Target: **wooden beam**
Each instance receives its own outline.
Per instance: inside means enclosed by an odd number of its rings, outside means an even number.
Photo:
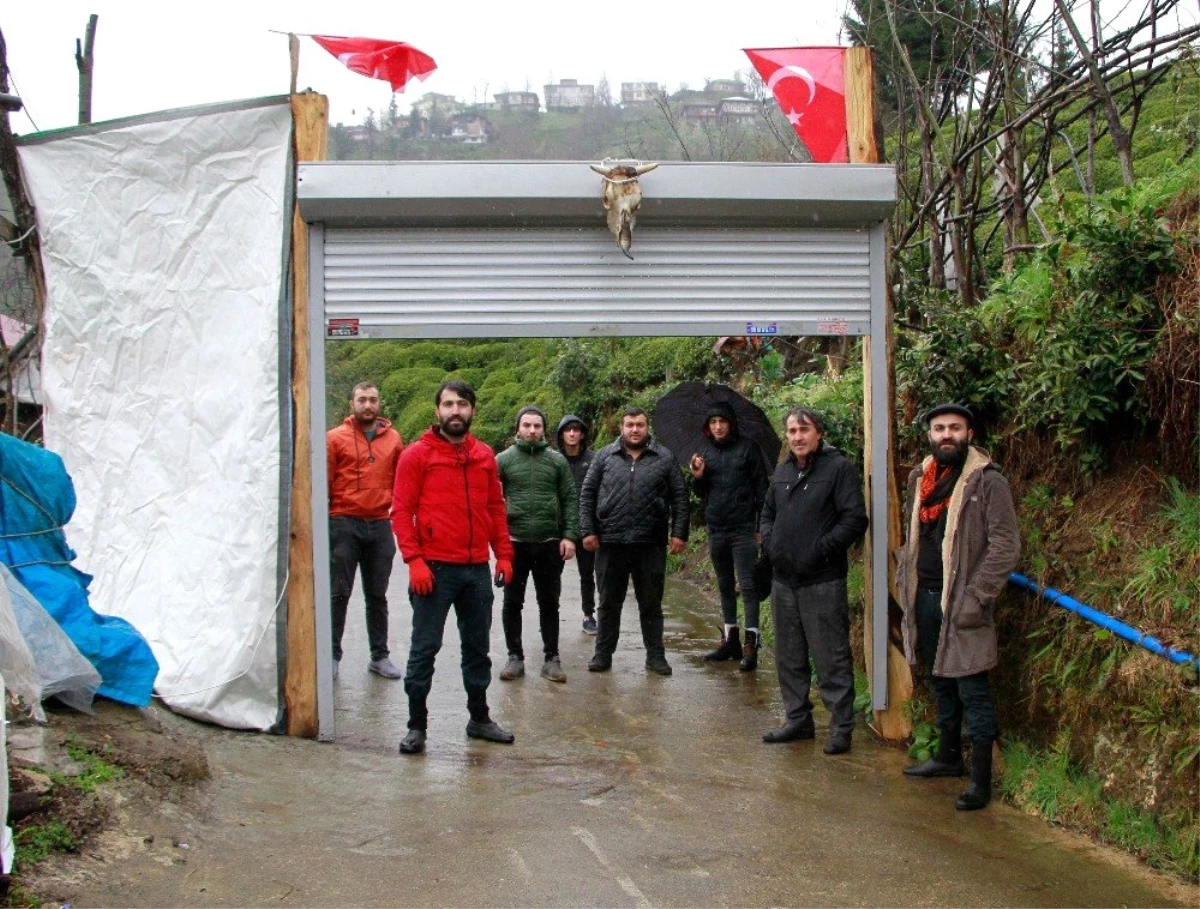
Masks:
[[[872,53],[869,48],[847,48],[844,73],[846,94],[848,151],[850,162],[860,164],[882,162],[882,147],[875,105],[875,83]],[[889,639],[887,665],[888,709],[875,712],[876,729],[887,740],[903,740],[911,734],[913,725],[906,706],[912,697],[913,681],[907,659]],[[871,351],[874,341],[868,336],[863,341],[864,385],[864,474],[868,511],[872,503],[871,490],[873,431],[873,412],[871,390],[875,381],[886,382],[886,401],[894,402],[894,360],[892,299],[889,287],[886,292],[885,337],[887,367],[885,376],[873,376]],[[887,421],[887,515],[871,515],[872,522],[886,520],[888,527],[888,583],[891,596],[896,599],[894,550],[901,544],[900,505],[894,470],[894,438],[890,412]],[[868,532],[864,550],[864,651],[868,678],[873,681],[873,614],[872,537]]]
[[[288,735],[315,738],[318,733],[316,666],[315,596],[312,557],[312,529],[311,458],[313,428],[310,420],[309,395],[310,372],[309,368],[308,257],[307,226],[294,208],[292,232],[292,264],[293,338],[292,391],[294,418],[294,466],[292,479],[287,604],[287,655],[284,692]],[[296,162],[325,160],[327,154],[328,102],[326,97],[312,92],[291,96]]]

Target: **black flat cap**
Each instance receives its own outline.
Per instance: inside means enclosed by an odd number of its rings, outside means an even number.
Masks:
[[[967,421],[969,426],[973,426],[974,420],[974,416],[971,410],[964,406],[956,403],[945,403],[936,406],[927,411],[922,417],[922,421],[928,424],[936,417],[948,414],[952,414],[964,417]]]

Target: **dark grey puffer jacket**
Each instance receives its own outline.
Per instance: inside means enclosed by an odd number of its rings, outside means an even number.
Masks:
[[[584,481],[580,494],[582,536],[598,535],[602,544],[665,543],[669,535],[686,541],[689,531],[689,503],[687,485],[676,459],[668,449],[650,438],[641,455],[637,459],[630,458],[620,438],[599,451]]]
[[[559,423],[556,436],[558,450],[566,457],[571,469],[577,492],[581,490],[584,479],[595,457],[595,453],[589,448],[590,432],[585,422],[579,417],[573,414],[566,414]],[[563,441],[563,432],[570,423],[579,423],[584,429],[580,444],[581,448],[579,455],[572,456],[566,453]]]

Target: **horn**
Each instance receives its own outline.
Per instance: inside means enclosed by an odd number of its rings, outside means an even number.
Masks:
[[[651,171],[660,165],[656,162],[655,163],[651,163],[640,165],[636,168],[636,175],[640,176]]]
[[[593,171],[602,176],[608,177],[610,173],[609,170],[593,164],[589,166]]]

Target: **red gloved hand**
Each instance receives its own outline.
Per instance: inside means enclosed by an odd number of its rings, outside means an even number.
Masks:
[[[498,586],[507,586],[511,581],[513,570],[511,561],[502,559],[498,559],[496,565],[494,576],[494,580]]]
[[[415,593],[422,596],[427,596],[433,592],[434,586],[434,576],[428,565],[423,559],[418,557],[408,563],[409,575],[409,587]]]

